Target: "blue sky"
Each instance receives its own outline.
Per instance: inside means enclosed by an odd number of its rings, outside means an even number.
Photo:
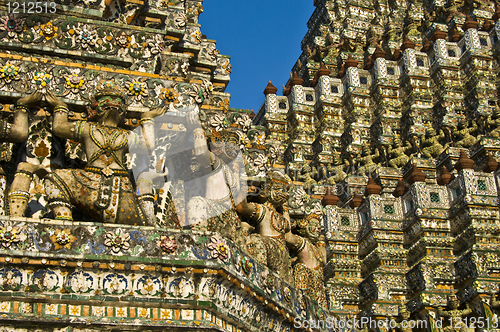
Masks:
[[[288,80],[291,69],[301,53],[300,43],[307,31],[307,22],[314,10],[313,0],[205,0],[203,4],[204,12],[200,15],[201,33],[212,39],[217,41],[217,48],[221,54],[230,56],[232,66],[231,81],[226,89],[231,95],[230,107],[249,109],[253,108],[256,113],[264,101],[263,91],[270,79],[278,89],[278,94],[282,93],[282,86]]]

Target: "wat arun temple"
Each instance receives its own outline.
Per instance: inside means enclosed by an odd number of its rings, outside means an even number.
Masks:
[[[314,0],[315,8],[300,46],[302,51],[280,93],[271,81],[263,83],[263,103],[258,111],[232,108],[227,90],[231,72],[230,55],[222,55],[197,21],[204,7],[199,0],[57,0],[53,2],[1,1],[0,12],[0,332],[198,331],[366,331],[500,331],[500,121],[500,2],[485,0]]]

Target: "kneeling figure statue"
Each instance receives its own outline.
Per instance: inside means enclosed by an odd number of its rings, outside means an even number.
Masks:
[[[117,127],[125,117],[127,107],[125,95],[112,84],[108,83],[93,97],[90,110],[96,114],[89,114],[89,118],[94,118],[98,121],[68,121],[68,111],[67,105],[49,92],[46,97],[47,102],[53,107],[53,133],[60,137],[73,140],[81,143],[87,157],[87,163],[85,169],[61,169],[53,171],[45,179],[45,189],[48,200],[48,205],[54,213],[54,219],[73,220],[71,210],[73,206],[85,212],[90,216],[100,222],[142,225],[153,219],[154,212],[143,208],[142,198],[150,199],[149,195],[137,198],[124,161],[125,154],[128,150],[130,145],[140,144],[139,136],[131,131]],[[166,109],[154,109],[147,112],[142,113],[140,122],[144,133],[153,118],[164,113]],[[144,139],[152,136],[144,134]],[[152,145],[145,142],[150,148]]]

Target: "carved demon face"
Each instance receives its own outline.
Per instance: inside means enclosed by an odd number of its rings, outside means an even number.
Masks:
[[[289,184],[281,179],[268,178],[266,183],[264,192],[268,199],[273,205],[278,206],[282,205],[288,200],[289,196]]]
[[[121,98],[117,96],[104,96],[99,98],[97,102],[96,112],[98,117],[102,117],[106,114],[117,113],[121,117],[125,116],[126,110],[126,106],[125,101]]]
[[[460,305],[460,301],[455,297],[452,297],[449,301],[449,305],[452,310],[456,310],[459,306]]]
[[[321,234],[321,221],[320,216],[315,214],[311,214],[305,218],[305,219],[298,223],[298,233],[302,236],[309,239],[314,243],[318,240]]]

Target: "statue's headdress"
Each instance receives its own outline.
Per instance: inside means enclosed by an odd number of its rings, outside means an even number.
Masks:
[[[96,92],[94,95],[95,98],[98,99],[104,96],[116,96],[121,98],[125,100],[127,99],[126,95],[122,89],[117,85],[113,82],[105,82],[100,86],[98,87]]]
[[[105,102],[109,105],[112,104],[117,104],[113,105],[119,108],[122,115],[126,112],[128,104],[128,99],[125,92],[121,90],[119,86],[112,82],[105,82],[96,88],[95,92],[90,98],[90,106],[88,109],[89,117],[91,118],[98,114],[98,107],[102,102],[102,98],[107,97],[117,97],[122,100],[119,102],[114,102],[110,100]]]
[[[289,176],[285,174],[278,171],[268,171],[266,175],[266,179],[268,182],[272,182],[280,185],[288,189],[289,189],[292,182]]]

